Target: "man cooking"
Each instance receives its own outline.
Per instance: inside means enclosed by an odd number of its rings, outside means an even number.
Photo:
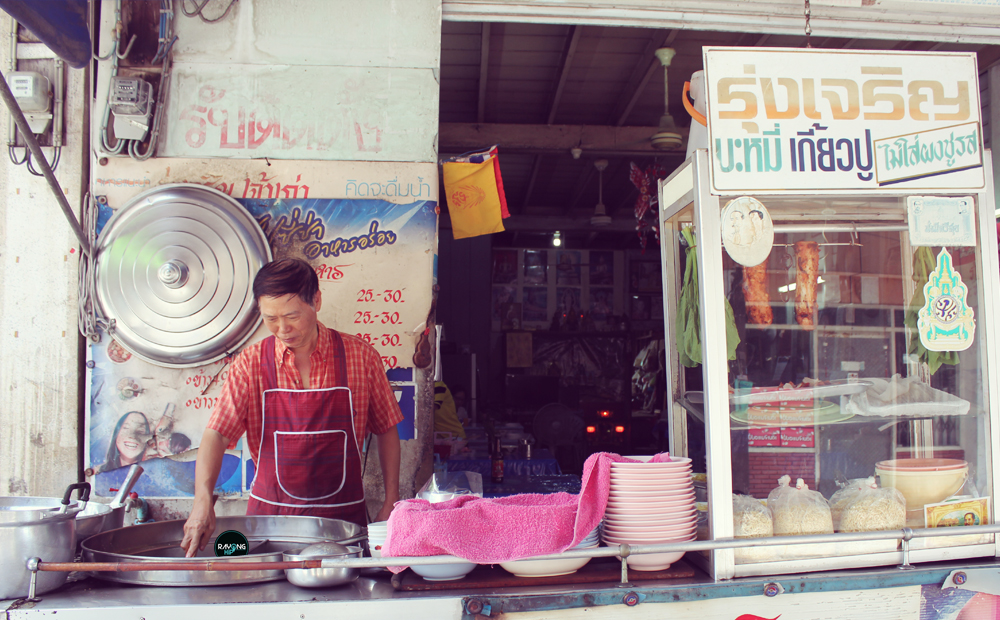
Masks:
[[[283,259],[264,266],[255,277],[253,291],[264,323],[273,335],[244,349],[233,361],[217,405],[204,432],[197,456],[194,506],[185,526],[181,546],[190,558],[207,545],[215,529],[213,494],[225,450],[234,448],[244,432],[256,468],[247,515],[305,515],[343,519],[364,526],[367,522],[362,475],[361,447],[366,429],[376,436],[385,489],[385,501],[374,521],[385,521],[399,497],[400,444],[396,424],[403,419],[376,350],[358,338],[324,327],[316,318],[322,302],[317,275],[309,264],[299,259]]]

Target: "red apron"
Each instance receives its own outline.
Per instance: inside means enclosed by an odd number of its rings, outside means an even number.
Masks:
[[[258,458],[247,511],[247,515],[303,515],[342,519],[365,527],[367,523],[359,444],[355,434],[351,393],[347,386],[345,353],[341,336],[333,330],[334,370],[337,387],[301,390],[278,388],[275,360],[275,336],[268,337],[262,344],[261,365],[263,390],[262,429]]]

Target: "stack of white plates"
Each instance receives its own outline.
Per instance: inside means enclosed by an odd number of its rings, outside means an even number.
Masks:
[[[529,558],[519,560],[499,563],[501,567],[516,576],[529,577],[537,577],[563,575],[574,573],[588,563],[591,558],[585,557],[583,558],[563,558],[548,560],[533,560]],[[579,544],[572,548],[573,550],[593,548],[599,546],[599,530],[595,527]]]
[[[691,476],[691,459],[674,456],[670,462],[650,463],[651,456],[632,456],[627,458],[643,461],[636,463],[612,463],[610,473],[610,492],[602,528],[601,539],[609,546],[625,543],[633,545],[662,544],[694,540],[697,535],[697,512],[695,506],[695,494]],[[670,553],[631,555],[626,560],[631,569],[648,571],[663,570],[681,558],[684,552]]]

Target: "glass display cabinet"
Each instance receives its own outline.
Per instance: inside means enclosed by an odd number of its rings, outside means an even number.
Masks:
[[[909,192],[891,189],[855,195],[746,192],[712,193],[707,152],[699,149],[660,186],[660,231],[673,453],[694,458],[694,471],[706,473],[703,537],[710,539],[952,527],[954,535],[909,540],[910,563],[999,555],[993,534],[963,535],[961,526],[994,522],[998,411],[996,309],[1000,307],[996,218],[990,174],[983,189]],[[716,579],[903,563],[899,540],[836,543],[819,540],[810,544],[714,550],[698,556]],[[921,220],[928,212],[939,216],[930,225]],[[992,170],[987,152],[983,168]]]

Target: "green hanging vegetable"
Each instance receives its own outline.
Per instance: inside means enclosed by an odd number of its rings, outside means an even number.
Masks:
[[[904,324],[910,330],[909,337],[908,353],[917,355],[920,362],[927,364],[932,375],[944,364],[955,365],[959,364],[959,356],[957,351],[933,351],[926,349],[921,341],[917,332],[917,327],[919,312],[926,302],[924,294],[924,287],[928,282],[930,273],[936,268],[937,261],[929,247],[917,247],[913,257],[913,278],[916,284],[916,289],[905,313]]]
[[[700,338],[699,291],[696,247],[697,243],[692,227],[685,227],[681,232],[688,245],[686,249],[686,264],[677,309],[675,327],[678,350],[681,364],[687,367],[695,367],[702,363],[702,347]],[[734,313],[729,301],[725,300],[726,331],[727,339],[727,356],[730,361],[736,359],[736,349],[740,341],[735,322]]]

